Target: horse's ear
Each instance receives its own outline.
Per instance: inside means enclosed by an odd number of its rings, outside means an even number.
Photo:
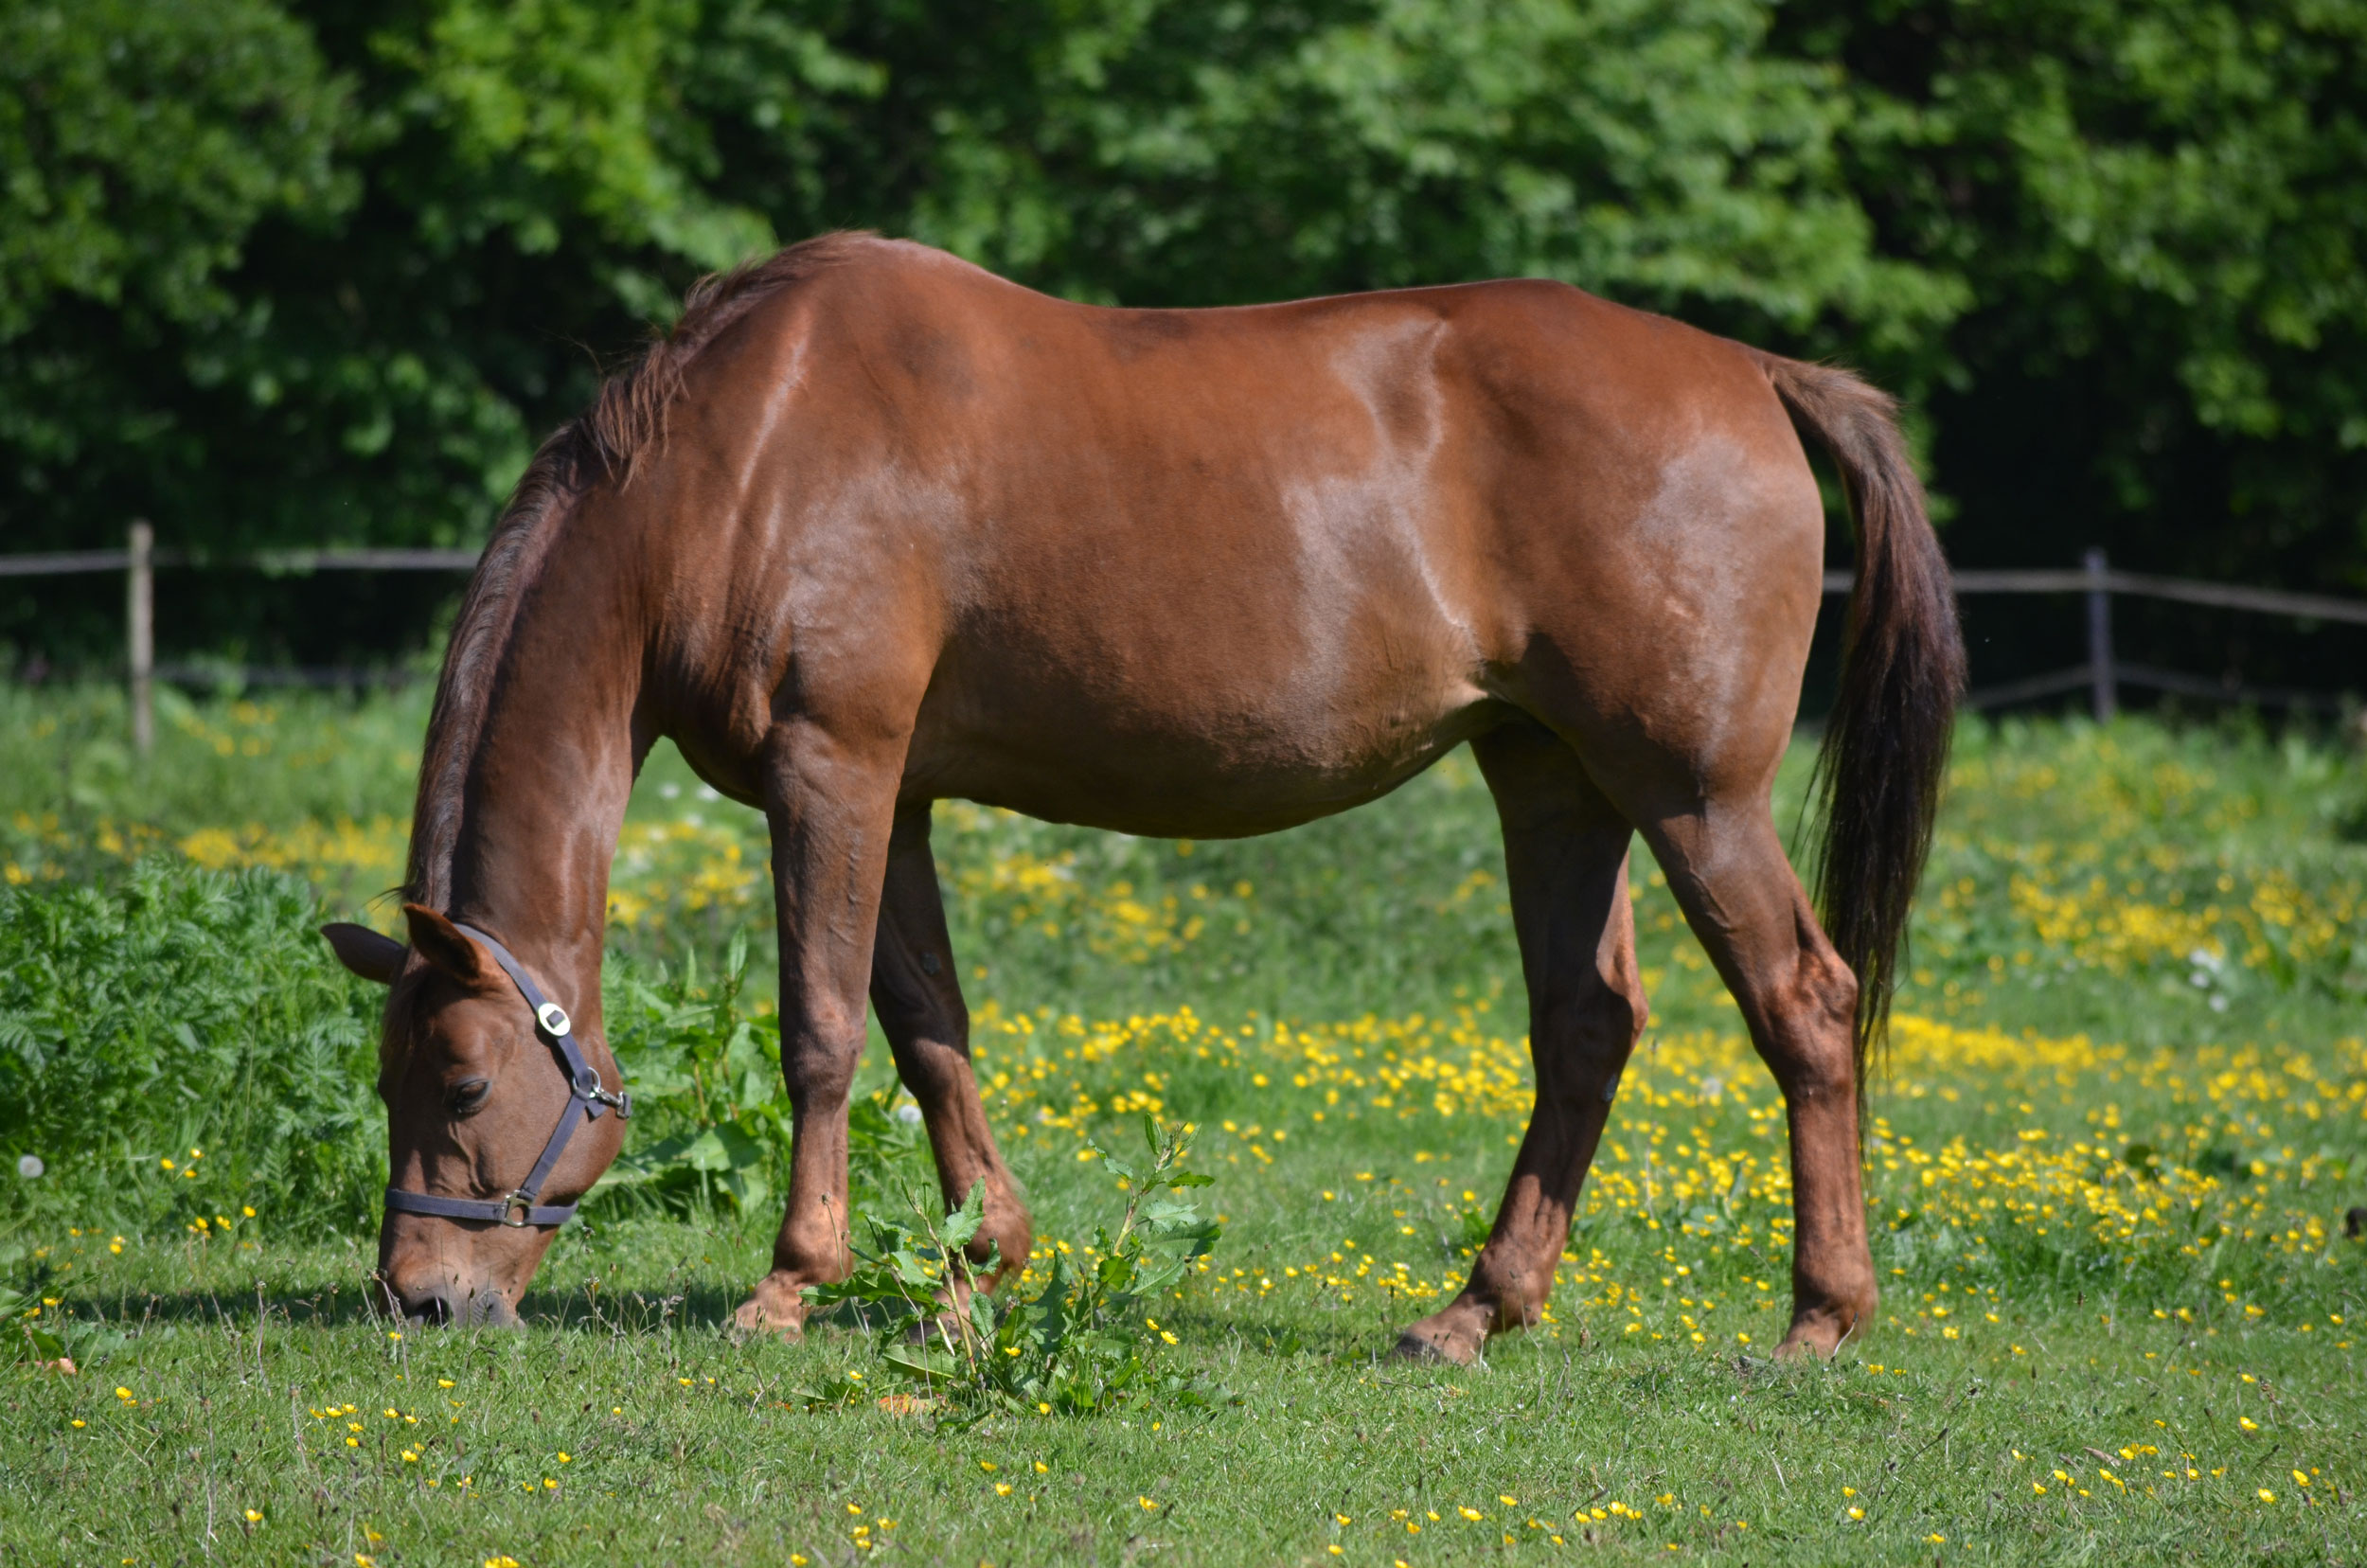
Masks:
[[[390,986],[401,968],[405,948],[386,935],[364,926],[347,922],[331,922],[319,929],[341,963],[350,971],[363,978]]]
[[[446,917],[420,904],[407,903],[402,906],[408,921],[411,947],[445,974],[466,984],[474,984],[485,976],[485,960],[481,948]]]

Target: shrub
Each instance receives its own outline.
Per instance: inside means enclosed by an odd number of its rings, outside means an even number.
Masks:
[[[311,1234],[370,1223],[384,1178],[383,1113],[374,1093],[376,1023],[384,993],[346,974],[317,935],[314,895],[299,878],[259,868],[229,875],[154,856],[108,887],[34,883],[0,888],[0,1148],[13,1169],[27,1154],[41,1160],[44,1174],[15,1179],[0,1214],[18,1221],[42,1209],[119,1228],[184,1225],[201,1232],[248,1223],[250,1208],[278,1230]]]

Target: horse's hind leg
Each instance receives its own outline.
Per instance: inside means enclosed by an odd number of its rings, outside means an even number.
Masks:
[[[1763,791],[1740,798],[1694,800],[1674,811],[1636,814],[1689,923],[1740,1007],[1753,1042],[1788,1102],[1795,1217],[1793,1320],[1778,1353],[1829,1352],[1872,1318],[1878,1296],[1867,1237],[1860,1177],[1853,1033],[1858,984],[1824,934],[1780,845]]]
[[[871,1000],[893,1051],[899,1075],[922,1111],[948,1206],[960,1203],[977,1183],[985,1183],[985,1222],[968,1249],[974,1261],[984,1262],[994,1245],[1007,1270],[1023,1266],[1031,1241],[1031,1221],[987,1123],[970,1057],[968,1015],[959,987],[930,844],[930,808],[925,802],[899,811],[891,839],[871,976]]]
[[[1538,1085],[1536,1106],[1491,1233],[1475,1261],[1468,1285],[1448,1308],[1404,1330],[1397,1353],[1468,1363],[1489,1334],[1536,1322],[1550,1294],[1578,1189],[1593,1156],[1620,1075],[1646,1019],[1625,875],[1630,827],[1600,793],[1566,743],[1540,726],[1523,722],[1481,737],[1473,748],[1500,810],[1511,900],[1529,998],[1531,1041]]]

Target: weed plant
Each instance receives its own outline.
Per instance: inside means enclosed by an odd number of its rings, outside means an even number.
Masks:
[[[987,1284],[1006,1267],[998,1247],[974,1263],[968,1251],[983,1221],[985,1187],[975,1185],[960,1206],[939,1217],[934,1203],[907,1191],[904,1207],[910,1218],[858,1209],[848,1237],[855,1265],[846,1279],[806,1291],[815,1308],[855,1309],[859,1319],[876,1323],[878,1359],[945,1419],[970,1426],[990,1415],[1088,1416],[1146,1404],[1170,1409],[1205,1408],[1231,1397],[1201,1376],[1161,1369],[1162,1350],[1181,1342],[1153,1316],[1189,1268],[1214,1251],[1221,1229],[1181,1194],[1214,1179],[1184,1168],[1189,1134],[1144,1116],[1145,1164],[1130,1164],[1093,1143],[1087,1149],[1127,1193],[1117,1231],[1096,1228],[1088,1264],[1072,1269],[1057,1252],[1037,1293],[988,1294]],[[885,1381],[851,1369],[804,1398],[809,1410],[864,1403],[881,1397]]]

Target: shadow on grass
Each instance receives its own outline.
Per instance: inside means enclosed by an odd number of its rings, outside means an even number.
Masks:
[[[440,1331],[395,1320],[376,1304],[366,1284],[358,1282],[271,1288],[244,1293],[234,1288],[123,1292],[116,1299],[81,1301],[73,1320],[88,1327],[132,1331],[151,1326],[213,1326],[252,1330],[260,1313],[282,1325],[321,1327],[367,1327],[408,1331]],[[524,1327],[605,1333],[647,1334],[684,1329],[717,1330],[728,1327],[746,1289],[694,1281],[675,1289],[576,1289],[569,1291],[530,1290],[519,1308]]]

